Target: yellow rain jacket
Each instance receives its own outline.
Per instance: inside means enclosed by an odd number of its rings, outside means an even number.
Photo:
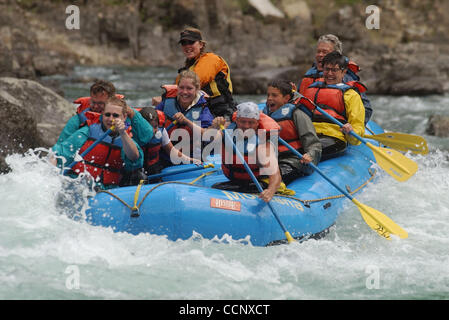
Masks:
[[[365,124],[364,126],[365,115],[365,111],[364,106],[359,93],[352,89],[348,89],[344,94],[345,110],[346,112],[347,122],[351,124],[354,130],[354,132],[361,136],[364,134]],[[358,139],[355,138],[351,135],[346,135],[342,133],[339,126],[335,124],[331,123],[323,122],[314,122],[314,124],[317,134],[320,134],[334,137],[339,139],[343,141],[346,141],[353,145],[357,145],[361,143]]]

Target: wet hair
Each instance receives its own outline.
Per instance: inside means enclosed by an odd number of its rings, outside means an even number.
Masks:
[[[283,96],[288,95],[290,95],[290,98],[294,97],[293,96],[293,87],[290,81],[281,79],[273,79],[275,80],[271,80],[268,84],[268,87],[271,87],[279,89],[279,90]]]
[[[343,45],[341,41],[340,41],[338,37],[332,34],[325,34],[327,35],[323,35],[319,38],[317,43],[324,42],[331,43],[333,46],[335,51],[339,52],[341,55],[343,52]]]
[[[190,70],[185,70],[181,72],[179,76],[178,84],[178,86],[181,81],[181,80],[185,78],[188,79],[192,79],[193,83],[194,86],[198,89],[200,89],[200,85],[201,85],[199,77],[194,71]]]
[[[333,51],[325,56],[322,61],[322,65],[323,67],[327,64],[333,65],[337,65],[339,66],[341,70],[343,70],[347,69],[348,63],[348,62],[343,55],[336,51]]]
[[[94,83],[90,88],[90,94],[93,95],[104,92],[110,97],[114,96],[116,94],[116,90],[114,85],[110,82],[105,80],[97,79]]]
[[[128,106],[126,102],[123,98],[119,98],[114,95],[114,96],[109,97],[106,103],[106,106],[110,104],[113,105],[120,106],[122,109],[122,113],[126,118]],[[106,110],[106,107],[105,108]]]
[[[140,112],[141,114],[144,119],[151,124],[154,123],[158,123],[159,121],[158,113],[154,107],[145,107],[140,110]]]

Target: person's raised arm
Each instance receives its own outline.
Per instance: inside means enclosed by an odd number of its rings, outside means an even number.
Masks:
[[[140,155],[136,145],[135,143],[126,131],[126,127],[124,122],[122,120],[118,119],[114,122],[116,129],[119,133],[122,140],[122,147],[124,151],[126,156],[129,160],[134,161],[138,160]]]

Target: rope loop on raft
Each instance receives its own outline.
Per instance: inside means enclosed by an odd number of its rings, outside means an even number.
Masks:
[[[190,183],[175,181],[169,181],[160,183],[156,185],[146,192],[139,203],[137,205],[137,201],[139,197],[140,191],[144,181],[142,179],[136,189],[134,197],[134,202],[133,206],[128,205],[126,202],[116,195],[107,190],[101,190],[97,193],[105,193],[111,196],[116,199],[131,210],[131,217],[139,217],[140,215],[139,209],[151,192],[160,187],[167,184],[176,184],[187,185],[191,186],[200,179],[216,171],[211,171],[201,175]],[[315,199],[310,199],[306,200],[295,197],[290,195],[280,194],[276,193],[276,196],[296,200],[302,203],[304,206],[309,207],[311,203],[335,199],[345,197],[345,195],[341,194],[332,196]],[[370,182],[373,180],[376,173],[376,169],[369,169],[370,178],[361,185],[355,189],[348,193],[352,195],[358,192]],[[196,187],[205,188],[210,188],[208,187],[195,185]]]

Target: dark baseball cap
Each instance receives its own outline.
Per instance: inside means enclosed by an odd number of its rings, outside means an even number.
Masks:
[[[197,32],[190,30],[185,30],[180,33],[180,39],[178,43],[181,43],[182,40],[198,41],[202,40],[201,34],[198,32]]]
[[[155,108],[153,107],[145,107],[140,110],[141,115],[149,122],[155,121],[157,122],[159,121],[158,116],[158,114]]]

